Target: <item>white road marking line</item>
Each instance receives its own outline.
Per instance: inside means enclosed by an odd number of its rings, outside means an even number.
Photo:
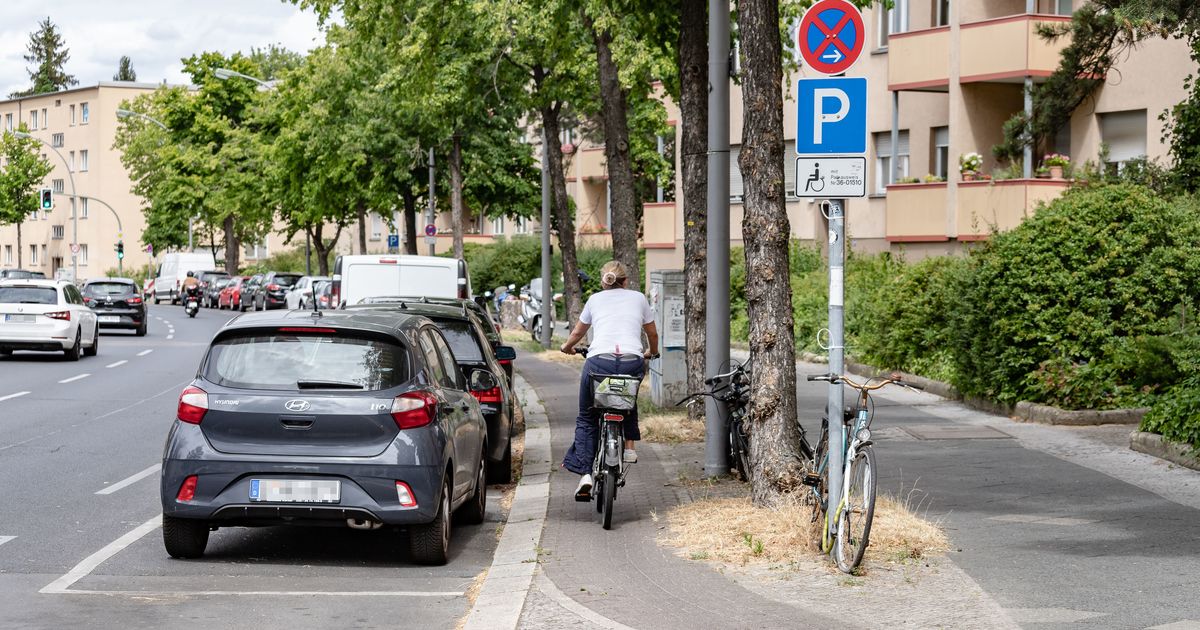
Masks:
[[[0,536],[0,545],[4,545],[3,544],[15,539],[17,537],[15,536]]]
[[[127,363],[129,361],[125,360],[121,360],[116,362],[115,362],[106,366],[106,368],[113,368],[118,367]]]
[[[97,495],[106,495],[114,493],[147,477],[157,472],[161,469],[161,463],[153,465],[123,480],[106,487],[94,493]]]
[[[58,383],[63,384],[69,383],[89,377],[91,373],[84,373],[79,375],[58,381]]]
[[[161,526],[162,515],[158,514],[147,521],[83,560],[68,572],[40,590],[40,593],[59,594],[68,592],[68,587],[84,577],[105,561],[140,539],[150,532]]]
[[[147,349],[138,353],[136,356],[141,357],[145,356],[153,352],[153,349]]]
[[[172,340],[174,337],[174,335],[169,335],[165,338],[168,340]]]
[[[0,401],[4,401],[20,397],[32,393],[29,391],[22,391],[16,393],[0,397]]]
[[[124,595],[140,597],[182,597],[205,596],[300,596],[304,597],[319,596],[350,597],[421,597],[454,598],[463,596],[465,592],[407,591],[232,591],[168,591],[164,592],[150,591],[77,590],[49,590],[43,589],[40,593],[58,594],[119,596]]]

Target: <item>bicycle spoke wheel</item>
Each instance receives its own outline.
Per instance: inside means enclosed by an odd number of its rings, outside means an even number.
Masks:
[[[813,473],[818,476],[817,485],[813,487],[812,521],[815,525],[815,543],[818,549],[824,552],[829,551],[825,545],[827,525],[825,521],[825,509],[828,499],[827,487],[828,475],[828,463],[827,459],[828,445],[828,437],[827,424],[823,420],[821,433],[812,462],[814,468]]]
[[[749,438],[746,434],[742,421],[737,421],[731,427],[730,438],[733,442],[732,446],[733,456],[732,462],[740,478],[744,482],[749,482],[751,472],[749,454]]]
[[[850,478],[847,495],[844,499],[839,516],[837,539],[835,545],[835,558],[840,570],[846,573],[851,573],[860,565],[869,542],[869,536],[874,512],[876,489],[875,460],[871,446],[866,444],[857,452],[849,468]]]
[[[601,496],[602,511],[601,515],[602,523],[602,527],[607,530],[611,528],[617,483],[617,474],[610,469],[603,472],[604,482],[603,492]]]

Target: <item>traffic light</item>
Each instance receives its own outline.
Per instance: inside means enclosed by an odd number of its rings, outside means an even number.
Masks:
[[[124,245],[122,240],[119,240],[116,246],[116,251],[118,260],[123,259],[124,255]]]
[[[41,210],[51,210],[53,207],[53,202],[52,189],[48,188],[44,188],[40,190]]]

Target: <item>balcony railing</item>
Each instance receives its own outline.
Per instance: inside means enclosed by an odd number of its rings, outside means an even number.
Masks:
[[[583,148],[575,147],[572,159],[572,169],[566,174],[570,177],[574,177],[582,181],[603,180],[607,175],[605,152],[603,146]]]
[[[664,202],[660,203],[644,203],[644,222],[643,243],[645,247],[650,248],[674,247],[676,240],[676,208],[674,202]]]
[[[960,182],[957,188],[956,214],[959,240],[984,240],[993,232],[1007,230],[1017,226],[1023,220],[1033,215],[1039,203],[1048,202],[1059,196],[1071,186],[1071,180],[1055,179],[1013,179],[1011,180]]]
[[[950,47],[951,35],[949,26],[892,34],[888,39],[888,78],[889,90],[947,91],[950,74]]]
[[[959,29],[959,82],[1015,82],[1027,77],[1047,77],[1057,68],[1061,51],[1070,43],[1068,36],[1050,42],[1039,36],[1037,32],[1039,24],[1071,21],[1069,16],[1024,14],[962,24]]]
[[[933,242],[950,240],[947,234],[947,182],[936,183],[896,184],[887,186],[886,237],[889,242]]]

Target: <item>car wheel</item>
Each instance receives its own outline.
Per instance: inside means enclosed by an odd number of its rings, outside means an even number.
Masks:
[[[439,500],[439,506],[437,514],[431,523],[410,527],[410,549],[413,560],[420,564],[427,565],[445,565],[448,560],[448,552],[451,533],[451,505],[450,498],[451,488],[448,476],[443,482]]]
[[[98,354],[99,332],[99,328],[97,324],[94,333],[93,344],[89,348],[85,348],[83,351],[84,356],[89,357],[93,357]]]
[[[63,351],[67,361],[79,361],[81,354],[81,333],[78,328],[76,336],[73,346],[70,348]]]
[[[143,337],[147,334],[148,324],[144,321],[136,330],[135,334],[139,337]]]
[[[236,310],[240,312],[245,312],[245,307],[241,300],[240,295],[237,302]]]
[[[154,299],[154,304],[158,305],[159,303],[160,305],[161,301],[157,295],[158,294],[155,294]]]
[[[488,467],[486,459],[487,450],[485,445],[481,453],[476,482],[475,491],[467,503],[462,506],[456,514],[459,521],[465,524],[479,524],[484,522],[486,507],[487,483],[487,473]]]
[[[171,557],[186,559],[200,558],[203,554],[206,547],[209,535],[209,526],[207,522],[189,519],[182,519],[163,515],[162,523],[164,544],[167,552]]]
[[[504,484],[511,483],[512,479],[512,446],[510,437],[507,443],[505,451],[500,461],[490,464],[490,468],[488,474],[488,480],[494,484]]]

